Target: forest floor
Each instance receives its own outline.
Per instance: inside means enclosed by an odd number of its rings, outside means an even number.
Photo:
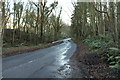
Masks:
[[[120,78],[120,76],[118,70],[109,68],[107,63],[106,62],[102,60],[100,55],[96,53],[90,53],[89,51],[89,47],[86,45],[82,43],[77,43],[77,49],[73,56],[72,55],[71,60],[79,62],[77,64],[77,66],[83,70],[86,75],[85,77],[90,78],[99,78],[97,79],[102,78]],[[78,64],[79,63],[81,64]]]
[[[58,42],[56,43],[51,43],[41,44],[34,46],[23,46],[17,47],[3,48],[2,51],[2,57],[5,58],[3,57],[13,56],[18,54],[22,54],[28,52],[34,51],[39,49],[48,48],[48,47],[57,45],[63,42]]]

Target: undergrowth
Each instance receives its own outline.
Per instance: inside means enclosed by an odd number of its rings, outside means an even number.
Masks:
[[[101,55],[101,59],[107,62],[108,63],[110,68],[117,68],[120,72],[120,52],[119,45],[114,42],[113,41],[109,35],[100,35],[96,37],[89,37],[83,40],[84,43],[88,44],[90,48],[90,52],[93,53],[99,53]]]

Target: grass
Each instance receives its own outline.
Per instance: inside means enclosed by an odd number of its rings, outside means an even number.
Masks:
[[[5,48],[3,46],[3,53],[15,50],[21,50],[25,49],[34,48],[47,45],[49,44],[38,44],[40,45],[36,45],[24,46],[15,47],[11,47]]]
[[[24,53],[26,52],[35,51],[36,50],[45,48],[56,45],[62,43],[60,42],[58,43],[53,43],[55,44],[51,43],[45,43],[34,46],[34,45],[28,46],[24,46],[14,47],[4,48],[2,49],[3,53],[2,51],[2,56],[5,57],[11,56]]]

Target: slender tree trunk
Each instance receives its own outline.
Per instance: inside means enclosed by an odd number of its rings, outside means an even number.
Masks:
[[[115,10],[114,3],[113,2],[109,2],[110,10],[110,17],[111,15],[110,24],[111,29],[114,42],[116,42],[117,39],[116,34],[115,27],[116,29],[115,21],[116,21],[115,17],[116,19],[115,14]]]
[[[0,3],[2,3],[2,10],[1,8],[2,12],[2,20],[1,18],[2,22],[2,39],[4,36],[4,30],[6,25],[5,24],[5,0],[4,0]]]
[[[118,33],[118,44],[120,44],[120,2],[117,2],[117,14],[118,12],[117,17],[117,30],[118,28],[117,32],[118,31],[117,35]]]
[[[16,15],[15,17],[16,13],[16,10],[15,12],[16,8],[16,3],[14,1],[14,12],[13,25],[13,31],[12,35],[13,33],[12,40],[12,46],[15,46],[15,31],[16,21],[15,23]]]

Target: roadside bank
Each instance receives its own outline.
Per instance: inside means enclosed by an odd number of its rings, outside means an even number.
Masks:
[[[97,53],[90,53],[89,51],[89,47],[83,43],[77,43],[77,49],[73,56],[72,55],[71,60],[74,60],[78,62],[79,63],[81,64],[78,64],[78,67],[82,69],[87,76],[85,77],[88,78],[98,78],[96,79],[103,78],[118,78],[120,77],[119,74],[118,70],[113,68],[109,68],[107,63],[101,59],[101,55],[100,55]]]
[[[48,48],[49,47],[57,45],[62,43],[64,42],[59,42],[55,43],[51,43],[41,44],[34,46],[25,46],[17,47],[3,48],[2,57],[5,58],[3,57],[13,56],[19,54],[21,54],[33,51],[40,49]]]

